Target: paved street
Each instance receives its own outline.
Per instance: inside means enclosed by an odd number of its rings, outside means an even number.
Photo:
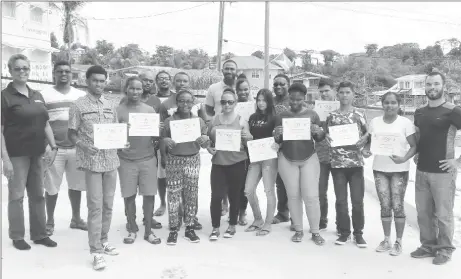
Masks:
[[[328,242],[324,247],[319,247],[309,240],[307,219],[304,217],[305,238],[302,243],[292,243],[290,239],[291,235],[287,223],[273,226],[273,232],[266,237],[258,237],[251,233],[245,233],[243,227],[238,227],[238,231],[233,239],[221,239],[214,243],[208,242],[208,235],[211,231],[209,210],[210,190],[209,184],[210,158],[209,154],[203,154],[200,182],[199,211],[199,219],[205,227],[198,234],[201,238],[201,244],[192,244],[179,237],[177,246],[171,247],[165,244],[168,233],[166,229],[157,230],[156,234],[162,238],[162,244],[155,246],[144,241],[141,233],[133,245],[123,244],[125,221],[123,203],[118,185],[116,195],[110,240],[120,251],[120,255],[115,257],[106,256],[108,266],[105,271],[96,272],[92,269],[86,232],[68,229],[71,211],[67,195],[67,187],[62,187],[56,211],[56,226],[54,238],[58,243],[58,247],[54,249],[40,247],[32,244],[32,250],[23,252],[14,249],[8,237],[7,206],[7,189],[5,183],[2,189],[2,245],[3,249],[2,262],[3,278],[86,278],[101,278],[102,273],[105,278],[131,278],[135,276],[147,276],[151,278],[179,278],[196,279],[216,277],[222,279],[233,278],[284,278],[288,275],[300,275],[304,278],[313,275],[329,278],[401,278],[408,276],[415,278],[441,278],[459,273],[461,261],[460,251],[455,253],[452,262],[444,266],[433,266],[430,259],[414,260],[409,255],[419,244],[418,233],[414,228],[407,226],[403,242],[403,254],[397,257],[377,253],[373,250],[383,238],[379,215],[379,204],[373,196],[366,192],[365,201],[366,222],[364,236],[370,246],[366,249],[359,249],[352,243],[342,246],[335,246],[334,205],[334,196],[332,184],[329,191],[330,201],[330,229],[322,234]],[[265,199],[262,184],[258,190],[262,209],[265,210]],[[138,224],[142,217],[141,199],[138,197]],[[166,227],[167,215],[157,219]],[[223,217],[222,233],[227,225],[227,217]],[[82,214],[86,217],[86,204],[84,200]],[[249,209],[249,223],[253,220]]]

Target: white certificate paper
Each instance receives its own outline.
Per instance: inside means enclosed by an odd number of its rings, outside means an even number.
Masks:
[[[240,151],[241,143],[241,130],[221,129],[216,129],[216,142],[215,146],[216,150],[227,151]]]
[[[270,138],[265,138],[256,140],[248,141],[247,144],[249,153],[250,161],[251,163],[261,161],[277,158],[278,156],[277,151],[273,149],[272,145],[273,146],[275,142],[273,137],[268,137]]]
[[[355,145],[359,140],[359,134],[358,127],[356,123],[351,123],[353,124],[349,124],[333,126],[328,127],[330,136],[332,139],[331,146],[333,147],[344,146]]]
[[[235,110],[236,113],[242,117],[247,121],[248,121],[250,117],[256,110],[256,104],[253,102],[239,102],[236,107]]]
[[[94,146],[99,149],[120,149],[124,148],[127,143],[127,123],[114,123],[112,124],[94,124],[93,128],[94,132]]]
[[[130,125],[129,132],[129,136],[159,136],[159,127],[160,119],[159,114],[155,113],[129,113],[129,121]]]
[[[172,139],[175,143],[179,143],[192,142],[197,140],[201,135],[201,130],[199,118],[190,118],[192,119],[176,120],[170,122],[170,128]]]
[[[283,141],[294,140],[311,140],[311,118],[282,118],[283,134]]]
[[[372,139],[370,149],[371,153],[375,155],[391,156],[393,155],[402,156],[402,152],[400,147],[399,138],[400,140],[400,135],[396,133],[372,133]]]
[[[328,101],[316,100],[315,103],[315,109],[314,109],[317,113],[318,114],[321,121],[325,121],[327,117],[331,112],[336,110],[338,109],[340,105],[339,101]]]

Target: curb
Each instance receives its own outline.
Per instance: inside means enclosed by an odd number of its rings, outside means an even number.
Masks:
[[[419,228],[417,220],[417,215],[416,206],[413,205],[405,201],[404,203],[405,209],[406,218],[406,222],[409,226],[418,230],[419,232]],[[365,191],[379,202],[379,199],[377,194],[375,185],[374,180],[369,179],[365,174]],[[375,216],[380,218],[380,217],[379,213]]]

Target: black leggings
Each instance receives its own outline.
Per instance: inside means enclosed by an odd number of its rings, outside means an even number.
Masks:
[[[230,218],[229,225],[236,225],[238,219],[240,200],[240,195],[242,188],[244,188],[246,176],[246,161],[242,161],[235,164],[226,166],[213,164],[211,170],[210,178],[211,186],[211,199],[210,210],[213,228],[219,228],[220,226],[222,203],[223,198],[227,195],[229,199],[229,216]]]

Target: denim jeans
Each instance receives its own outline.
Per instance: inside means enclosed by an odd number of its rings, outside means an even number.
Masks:
[[[320,168],[319,189],[319,196],[321,215],[320,219],[320,223],[324,225],[327,225],[328,221],[328,188],[329,178],[331,170],[331,164],[329,163],[320,163]]]
[[[285,185],[280,175],[280,173],[278,173],[276,179],[276,183],[277,203],[277,215],[281,215],[287,218],[289,218],[290,212],[289,214],[287,192],[285,186]]]
[[[274,216],[276,204],[275,187],[275,182],[277,174],[277,159],[266,160],[259,162],[251,163],[248,169],[245,186],[245,194],[248,198],[249,203],[252,209],[255,220],[262,220],[262,216],[256,191],[257,186],[262,177],[263,181],[264,189],[267,198],[267,202],[266,217],[265,222],[270,225]]]
[[[343,235],[349,236],[351,233],[351,228],[348,204],[348,186],[349,184],[352,207],[352,225],[354,230],[353,235],[362,235],[364,226],[364,206],[363,202],[364,196],[364,171],[363,167],[353,167],[351,168],[332,168],[331,172],[334,184],[334,188],[336,197],[336,201],[335,208],[336,206],[337,225],[339,232]]]
[[[45,209],[45,203],[43,181],[44,176],[43,161],[41,156],[35,156],[31,157],[23,156],[21,157],[9,157],[13,167],[14,174],[12,178],[8,180],[8,210],[9,232],[9,237],[13,240],[23,240],[25,235],[24,214],[23,202],[24,196],[24,190],[27,190],[29,210],[29,216],[30,236],[33,241],[42,239],[47,237],[45,229],[46,220]]]
[[[453,245],[454,225],[454,217],[453,213],[456,185],[457,170],[449,173],[430,173],[417,170],[416,173],[415,190],[416,206],[418,217],[418,223],[420,230],[420,236],[421,248],[429,252],[438,252],[450,256],[455,249]]]
[[[281,152],[278,159],[279,172],[285,184],[287,190],[289,211],[296,231],[303,231],[303,202],[304,202],[306,213],[310,227],[310,233],[319,233],[320,210],[319,197],[319,181],[320,165],[316,152],[308,159],[302,162],[293,162],[286,159],[282,152]]]
[[[87,190],[88,224],[88,235],[89,239],[90,253],[103,253],[103,249],[102,244],[108,242],[108,233],[111,225],[114,196],[116,188],[117,170],[110,171],[101,173],[85,171],[85,179]]]

